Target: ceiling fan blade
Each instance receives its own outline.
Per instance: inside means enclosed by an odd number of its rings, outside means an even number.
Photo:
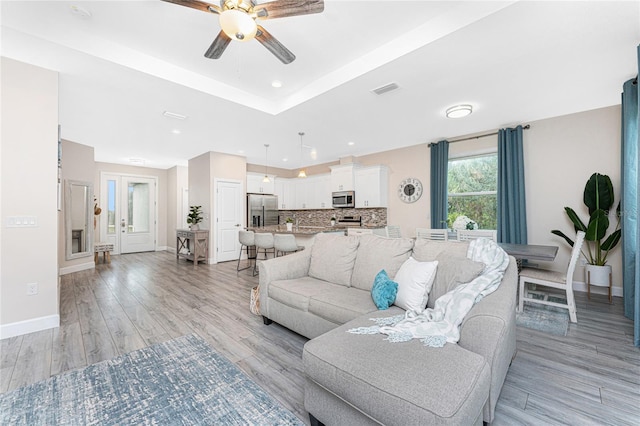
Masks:
[[[166,2],[188,7],[206,12],[212,12],[210,13],[220,14],[221,10],[219,6],[202,1],[196,0],[161,0]]]
[[[285,64],[289,64],[295,60],[295,55],[290,51],[269,33],[262,27],[258,25],[256,34],[255,38],[282,62]]]
[[[319,13],[324,10],[324,0],[277,0],[275,1],[255,5],[253,10],[257,19],[270,19],[309,14]]]
[[[219,59],[226,48],[231,41],[231,38],[226,35],[223,31],[221,31],[206,52],[204,56],[210,59]]]

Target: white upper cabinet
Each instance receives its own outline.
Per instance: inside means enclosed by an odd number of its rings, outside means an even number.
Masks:
[[[388,168],[382,165],[358,168],[355,172],[355,192],[356,208],[383,207],[388,207]]]
[[[315,175],[304,178],[291,179],[294,188],[295,198],[294,208],[302,210],[305,209],[327,209],[332,208],[331,187],[331,176],[327,174],[325,175]]]
[[[352,191],[355,189],[354,180],[354,170],[357,169],[357,165],[353,164],[347,164],[341,165],[331,166],[331,192],[346,191]]]
[[[275,178],[275,193],[278,197],[278,209],[283,210],[291,210],[295,208],[295,202],[294,181],[293,179],[279,178]]]
[[[247,188],[246,193],[275,194],[275,175],[267,175],[269,178],[269,182],[263,182],[264,174],[248,172],[247,175]]]
[[[319,207],[315,208],[328,209],[332,208],[332,182],[331,175],[327,174],[325,175],[319,175],[315,184],[315,189],[314,193],[315,197],[315,202],[313,203]]]

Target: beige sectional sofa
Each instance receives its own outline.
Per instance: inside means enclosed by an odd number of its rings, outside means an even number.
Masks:
[[[437,273],[426,307],[432,307],[435,300],[459,284],[474,278],[482,269],[466,258],[468,243],[405,239],[390,239],[374,235],[346,236],[319,234],[311,249],[260,263],[260,308],[266,325],[274,321],[310,339],[304,346],[303,362],[306,375],[305,402],[312,424],[340,425],[379,424],[417,425],[432,424],[479,424],[492,422],[496,403],[515,349],[515,313],[517,274],[515,259],[511,259],[499,289],[477,303],[467,315],[461,327],[461,337],[457,344],[448,343],[442,348],[427,347],[417,339],[402,343],[390,343],[381,335],[358,335],[347,333],[348,329],[372,325],[370,318],[403,314],[403,310],[395,306],[379,312],[371,297],[371,287],[377,273],[383,268],[392,278],[410,255],[420,262],[439,260]]]

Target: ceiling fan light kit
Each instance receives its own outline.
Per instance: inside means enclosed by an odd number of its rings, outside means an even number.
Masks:
[[[451,107],[446,110],[446,118],[461,118],[470,115],[473,111],[472,105],[466,104],[462,104]]]
[[[249,41],[255,38],[260,43],[283,63],[288,64],[294,61],[296,56],[261,26],[257,24],[256,20],[263,20],[318,13],[324,11],[324,0],[277,0],[259,4],[254,0],[220,0],[220,7],[200,0],[163,0],[163,1],[219,15],[219,22],[222,29],[209,48],[205,53],[205,57],[212,59],[219,59],[231,40],[242,41]]]

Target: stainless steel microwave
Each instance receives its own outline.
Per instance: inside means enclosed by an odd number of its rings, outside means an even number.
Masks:
[[[354,191],[344,191],[340,192],[332,192],[332,204],[333,208],[346,208],[355,207],[355,195]]]

